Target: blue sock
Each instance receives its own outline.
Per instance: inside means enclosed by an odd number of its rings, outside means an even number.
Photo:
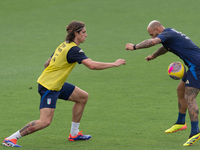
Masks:
[[[199,130],[198,121],[192,121],[191,124],[191,134],[195,135],[195,134],[199,133]]]
[[[185,119],[186,113],[183,114],[179,112],[178,118],[176,124],[185,124]]]

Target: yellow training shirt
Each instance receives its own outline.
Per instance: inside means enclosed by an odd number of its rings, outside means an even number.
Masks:
[[[67,54],[70,49],[75,46],[78,46],[73,42],[68,43],[64,42],[58,46],[53,55],[50,62],[49,66],[46,68],[38,79],[37,82],[49,90],[52,90],[59,91],[62,87],[67,78],[74,67],[77,63],[78,62],[69,63],[67,60]]]

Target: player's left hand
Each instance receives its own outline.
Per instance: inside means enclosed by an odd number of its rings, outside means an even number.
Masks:
[[[148,61],[155,59],[153,55],[154,54],[150,55],[148,55],[148,56],[144,58]]]
[[[116,67],[123,65],[127,64],[126,63],[124,59],[119,59],[114,62],[114,63]]]

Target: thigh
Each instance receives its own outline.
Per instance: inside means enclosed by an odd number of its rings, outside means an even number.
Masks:
[[[69,100],[69,101],[78,102],[84,99],[87,99],[89,95],[88,94],[87,92],[83,90],[76,86],[72,94],[70,95]]]
[[[41,109],[40,110],[40,120],[43,122],[51,122],[53,118],[54,113],[54,109],[52,108],[43,108]]]
[[[199,89],[198,88],[190,87],[185,87],[185,97],[187,102],[191,102],[191,101],[195,100],[195,99],[199,92]]]
[[[54,110],[56,109],[50,108],[44,108],[40,109],[40,119],[45,120],[45,119],[52,120],[54,114]]]
[[[181,81],[180,82],[177,88],[178,91],[183,91],[184,94],[185,86],[185,82]]]
[[[177,88],[177,94],[179,99],[180,99],[184,98],[185,92],[185,82],[181,81],[180,82]]]

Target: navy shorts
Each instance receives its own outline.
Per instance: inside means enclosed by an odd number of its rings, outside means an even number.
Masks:
[[[200,67],[194,67],[196,68],[191,68],[187,71],[186,75],[182,78],[182,81],[185,82],[185,86],[192,87],[194,87],[200,89]]]
[[[74,90],[75,88],[75,86],[69,83],[65,82],[61,90],[59,91],[55,91],[49,90],[42,86],[43,85],[38,84],[38,91],[41,97],[40,105],[40,109],[45,108],[56,108],[56,103],[58,98],[60,99],[67,100],[68,100],[68,99]]]

